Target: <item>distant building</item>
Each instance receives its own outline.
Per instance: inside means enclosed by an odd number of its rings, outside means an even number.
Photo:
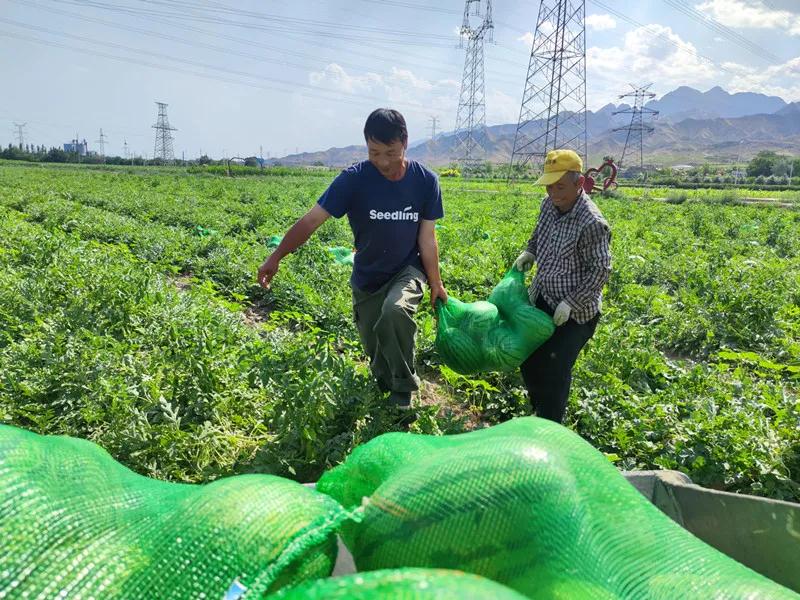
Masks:
[[[695,166],[686,164],[680,164],[678,165],[674,165],[670,167],[672,171],[684,172],[689,171],[695,168]]]
[[[76,139],[72,139],[71,142],[63,144],[64,151],[68,153],[77,153],[81,156],[87,156],[88,152],[88,147],[87,142],[85,139],[80,142]]]

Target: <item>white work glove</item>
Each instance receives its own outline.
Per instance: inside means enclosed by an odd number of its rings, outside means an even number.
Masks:
[[[533,265],[535,258],[533,254],[527,251],[523,251],[514,262],[513,267],[522,272],[528,271]]]
[[[556,326],[560,326],[564,324],[570,318],[571,308],[565,301],[561,301],[555,309],[553,317],[553,321]]]

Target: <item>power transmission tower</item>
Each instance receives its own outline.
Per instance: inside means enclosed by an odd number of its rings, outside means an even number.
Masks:
[[[438,116],[432,116],[430,117],[431,125],[431,138],[432,142],[435,142],[436,136],[436,132],[438,120]]]
[[[154,151],[154,159],[159,158],[165,162],[170,163],[174,161],[173,140],[171,132],[178,130],[170,126],[167,115],[167,103],[156,102],[158,109],[158,122],[151,127],[156,128],[156,133]]]
[[[586,54],[585,31],[585,0],[542,0],[539,9],[524,89],[511,159],[510,177],[523,176],[540,170],[547,152],[554,149],[568,148],[576,151],[585,161],[587,152],[586,127]]]
[[[105,161],[105,154],[104,149],[106,142],[106,138],[104,135],[102,128],[100,128],[99,140],[96,140],[95,143],[98,143],[100,147],[100,155],[104,163]]]
[[[486,0],[484,16],[479,25],[472,27],[470,23],[470,16],[481,17],[481,0],[466,0],[463,21],[460,31],[460,47],[463,48],[466,40],[466,54],[455,129],[457,159],[461,164],[463,174],[473,171],[479,166],[486,152],[481,143],[486,128],[484,73],[484,40],[493,41],[492,0]]]
[[[623,152],[618,164],[618,168],[622,168],[631,138],[631,133],[638,135],[639,141],[639,166],[643,170],[643,139],[645,133],[653,133],[654,127],[644,123],[645,114],[648,118],[655,118],[660,112],[644,107],[645,99],[653,99],[657,95],[649,90],[651,84],[637,88],[631,84],[635,91],[618,96],[620,99],[634,97],[633,107],[625,110],[614,111],[612,115],[623,114],[631,114],[631,120],[629,125],[621,127],[614,128],[612,132],[626,131],[626,138]]]
[[[124,158],[127,159],[128,159],[129,155],[128,145],[126,140],[125,138],[123,147],[124,149]]]
[[[22,150],[24,145],[24,129],[27,123],[22,123],[22,124],[14,122],[14,125],[17,129],[17,133],[16,133],[18,140],[19,149]]]

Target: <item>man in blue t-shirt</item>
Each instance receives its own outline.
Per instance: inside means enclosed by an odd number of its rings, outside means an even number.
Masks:
[[[355,320],[363,346],[371,361],[371,370],[382,390],[390,393],[388,403],[402,409],[409,409],[412,392],[418,389],[419,382],[414,369],[414,341],[416,326],[413,317],[423,296],[425,282],[429,283],[432,306],[439,297],[446,303],[447,294],[440,278],[438,248],[435,233],[435,221],[443,217],[441,193],[436,175],[415,161],[405,158],[408,136],[405,120],[399,112],[391,109],[377,109],[369,115],[364,130],[369,160],[355,164],[341,172],[322,195],[315,206],[291,227],[275,250],[259,268],[258,281],[265,288],[278,271],[280,260],[307,241],[314,231],[331,216],[338,218],[347,215],[355,240],[356,250],[351,282]]]

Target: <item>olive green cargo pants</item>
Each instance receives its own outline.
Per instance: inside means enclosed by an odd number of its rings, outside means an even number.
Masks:
[[[370,368],[382,391],[409,392],[417,390],[420,384],[414,366],[414,344],[417,327],[413,317],[423,297],[426,275],[414,266],[407,266],[377,291],[369,293],[352,286],[354,318],[364,349],[370,359]]]

